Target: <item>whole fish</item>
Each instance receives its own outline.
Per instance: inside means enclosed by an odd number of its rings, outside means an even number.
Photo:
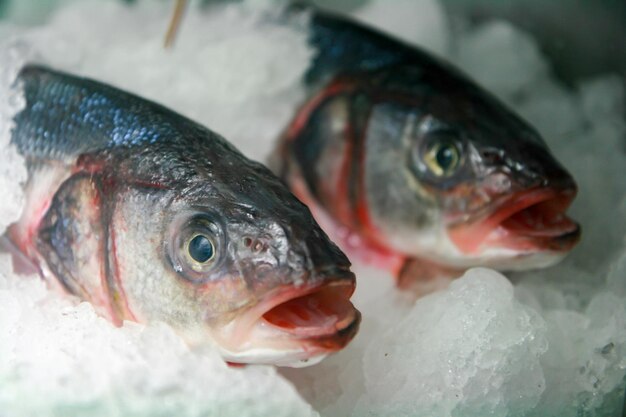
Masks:
[[[29,175],[25,189],[27,202],[22,218],[7,231],[11,241],[39,267],[43,275],[64,290],[94,304],[99,311],[117,324],[124,320],[168,323],[192,345],[211,343],[217,345],[226,361],[241,363],[269,363],[296,367],[317,362],[330,352],[343,348],[356,334],[361,316],[349,300],[356,283],[347,258],[317,225],[306,206],[299,202],[265,166],[249,160],[216,133],[159,105],[101,83],[37,66],[26,66],[17,77],[26,97],[26,107],[15,116],[12,142],[26,159]]]
[[[294,5],[287,15],[293,22],[308,18],[309,41],[316,54],[305,80],[311,95],[300,108],[283,135],[272,161],[275,171],[301,200],[309,206],[320,223],[350,256],[359,256],[393,271],[403,284],[417,277],[453,274],[464,268],[481,265],[507,270],[546,267],[559,261],[579,240],[581,227],[564,214],[578,191],[573,178],[554,157],[536,130],[458,70],[421,50],[351,20]]]

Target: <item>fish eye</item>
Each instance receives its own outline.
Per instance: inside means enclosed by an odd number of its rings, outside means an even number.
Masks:
[[[454,133],[441,133],[433,134],[424,151],[422,159],[429,171],[437,177],[448,177],[455,173],[460,166],[462,157],[460,148]]]
[[[200,264],[205,264],[211,261],[214,257],[215,250],[215,246],[209,237],[205,235],[201,234],[196,234],[188,241],[187,246],[187,252],[190,258],[194,261]]]
[[[223,233],[221,228],[206,215],[197,215],[180,223],[176,223],[172,230],[172,239],[170,244],[166,246],[168,257],[175,271],[179,273],[184,278],[193,282],[204,282],[209,279],[220,259],[220,243],[223,239]]]

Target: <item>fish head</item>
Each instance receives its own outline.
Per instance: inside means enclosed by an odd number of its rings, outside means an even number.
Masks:
[[[268,169],[250,160],[219,135],[165,107],[100,82],[36,66],[27,66],[21,73],[27,104],[15,118],[13,137],[29,168],[29,179],[25,187],[27,207],[21,219],[11,228],[10,236],[28,256],[41,261],[42,275],[68,292],[92,303],[102,313],[119,325],[124,320],[167,323],[193,345],[215,344],[227,361],[300,365],[313,362],[345,346],[357,332],[361,315],[349,301],[356,283],[348,260],[319,227],[306,206],[296,199]]]
[[[365,182],[374,225],[394,248],[410,254],[423,254],[449,265],[462,267],[486,265],[504,269],[521,269],[548,266],[560,260],[577,243],[581,228],[564,214],[578,191],[573,178],[554,157],[539,133],[492,96],[450,70],[447,75],[415,74],[408,68],[406,75],[401,71],[389,90],[379,93],[382,99],[371,107],[367,131],[364,135],[366,152],[372,155],[365,157]],[[421,78],[410,88],[396,88],[403,75],[410,79]],[[376,160],[382,154],[387,159]]]
[[[211,342],[219,348],[226,361],[241,363],[267,363],[290,366],[310,365],[344,346],[355,336],[361,317],[349,300],[355,288],[355,278],[347,258],[319,227],[305,205],[298,201],[268,169],[246,158],[225,142],[204,138],[194,145],[171,149],[147,149],[137,158],[116,163],[116,176],[127,185],[119,189],[110,228],[115,231],[115,260],[118,266],[120,291],[133,318],[141,322],[164,321],[180,332],[193,345]]]
[[[303,107],[286,133],[282,150],[292,160],[284,166],[295,166],[315,198],[331,216],[369,240],[395,253],[410,257],[424,257],[451,266],[464,267],[486,265],[501,269],[522,269],[547,266],[560,260],[578,241],[581,228],[564,214],[576,194],[577,187],[572,177],[554,157],[539,134],[503,104],[452,68],[433,63],[434,67],[407,65],[379,71],[337,77]]]

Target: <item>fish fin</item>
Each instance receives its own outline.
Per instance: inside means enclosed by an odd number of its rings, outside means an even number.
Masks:
[[[0,251],[11,255],[13,266],[13,272],[14,272],[20,275],[27,275],[42,274],[42,272],[35,262],[29,258],[15,245],[11,239],[4,235],[0,236]]]
[[[459,277],[464,273],[464,269],[456,269],[426,260],[417,258],[411,258],[406,260],[398,272],[396,278],[396,283],[398,288],[411,293],[417,298],[421,297],[430,293],[446,288],[452,280]]]

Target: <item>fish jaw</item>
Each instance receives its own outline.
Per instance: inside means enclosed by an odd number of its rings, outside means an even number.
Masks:
[[[489,213],[476,220],[454,224],[448,227],[448,235],[450,240],[461,253],[468,255],[501,251],[512,253],[514,258],[534,258],[535,262],[525,261],[526,265],[536,263],[537,267],[549,266],[559,261],[573,248],[580,239],[581,227],[565,214],[576,194],[576,189],[573,185],[564,189],[548,188],[534,188],[509,195]]]
[[[212,335],[226,361],[236,363],[270,363],[281,366],[296,367],[310,366],[318,362],[328,355],[345,347],[357,333],[362,316],[349,300],[355,288],[354,277],[350,272],[351,278],[344,278],[321,285],[296,288],[289,286],[278,288],[266,295],[262,301],[240,313],[226,325],[213,328]]]

